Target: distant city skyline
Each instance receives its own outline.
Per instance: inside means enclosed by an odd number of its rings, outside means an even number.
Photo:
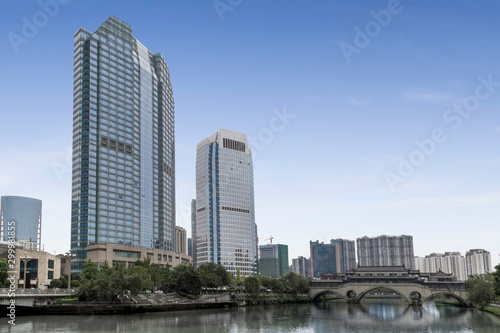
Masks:
[[[49,8],[36,1],[3,1],[0,6],[3,15],[0,30],[0,89],[2,98],[0,144],[0,196],[29,196],[43,201],[42,245],[49,252],[66,253],[70,246],[73,102],[73,35],[81,26],[95,32],[112,14],[133,27],[135,36],[152,51],[161,53],[168,64],[175,100],[175,138],[176,224],[191,234],[190,202],[195,196],[195,145],[209,134],[224,128],[247,134],[254,161],[255,187],[255,212],[260,246],[272,235],[275,243],[288,244],[289,258],[309,257],[309,241],[329,242],[333,238],[355,239],[364,236],[412,234],[415,256],[481,248],[490,251],[493,267],[499,262],[500,179],[496,175],[500,166],[500,68],[497,63],[500,49],[496,34],[500,24],[496,17],[500,4],[447,1],[400,2],[399,6],[389,8],[387,3],[361,2],[245,1],[231,11],[217,12],[212,3],[91,1],[72,1]]]

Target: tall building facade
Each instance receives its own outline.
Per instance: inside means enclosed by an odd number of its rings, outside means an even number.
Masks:
[[[467,251],[465,256],[467,276],[472,275],[476,275],[485,274],[493,271],[491,261],[491,256],[490,252],[483,249],[472,249]]]
[[[42,201],[38,199],[18,196],[2,196],[0,200],[0,228],[1,238],[4,242],[10,239],[14,239],[17,241],[26,240],[33,244],[37,251],[41,249],[41,229],[42,207]]]
[[[86,250],[89,244],[106,242],[174,251],[175,203],[175,152],[174,129],[174,104],[168,68],[161,54],[153,54],[132,35],[132,28],[115,17],[111,17],[94,32],[81,28],[74,35],[74,88],[71,248],[76,257],[72,262],[73,272],[80,270],[87,257]]]
[[[356,261],[356,257],[355,242],[352,240],[342,239],[333,239],[329,242],[332,244],[337,243],[340,245],[341,253],[341,268],[340,272],[343,273],[353,270],[357,268]]]
[[[289,272],[288,253],[288,246],[281,244],[268,244],[259,246],[260,253],[259,262],[259,271],[260,275],[268,276],[270,277],[277,278],[282,276]]]
[[[193,264],[196,268],[197,267],[196,258],[196,249],[194,245],[194,243],[196,239],[196,201],[194,198],[191,203],[191,243],[190,247],[191,255],[193,260]]]
[[[413,237],[408,235],[392,236],[383,235],[376,237],[370,238],[366,236],[358,239],[357,240],[358,266],[399,266],[403,265],[407,269],[413,269],[415,266],[413,244]]]
[[[294,272],[307,278],[311,278],[312,277],[311,272],[311,264],[310,259],[306,258],[302,256],[300,256],[297,258],[292,259],[292,263],[291,270]]]
[[[193,230],[193,254],[197,265],[210,262],[223,265],[226,269],[235,276],[238,269],[241,275],[247,276],[257,274],[257,229],[255,220],[253,166],[251,151],[248,146],[246,135],[222,129],[202,141],[197,146],[196,171],[196,209],[195,224]]]
[[[465,266],[465,258],[458,252],[445,252],[444,254],[438,253],[432,253],[423,257],[415,257],[415,269],[419,270],[424,273],[435,273],[439,271],[456,276],[458,281],[465,281],[467,276]]]
[[[177,253],[184,254],[188,254],[187,251],[187,233],[185,229],[181,227],[177,226],[175,226],[175,252]]]
[[[323,275],[327,273],[342,273],[342,248],[340,242],[335,242],[328,244],[322,242],[316,241],[310,241],[310,251],[311,271],[312,277],[319,278]]]

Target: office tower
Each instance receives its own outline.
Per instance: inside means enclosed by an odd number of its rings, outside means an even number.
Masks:
[[[311,278],[311,264],[310,259],[304,258],[306,257],[299,256],[298,258],[292,259],[292,271],[303,276],[307,278]]]
[[[4,241],[11,239],[18,241],[25,240],[31,243],[33,243],[36,250],[40,250],[41,242],[41,227],[42,205],[42,201],[38,199],[16,196],[2,196],[0,202],[0,225],[1,239]]]
[[[187,249],[188,253],[187,254],[192,257],[192,238],[188,238],[187,241]]]
[[[467,276],[474,275],[485,274],[493,271],[491,261],[491,257],[490,252],[483,249],[472,249],[467,251],[465,256]]]
[[[281,244],[268,244],[259,246],[260,251],[259,266],[259,271],[260,275],[276,278],[280,277],[284,275],[289,272],[288,255],[288,246]]]
[[[319,278],[323,275],[327,273],[342,273],[342,248],[340,242],[334,242],[329,244],[319,243],[319,241],[314,242],[310,240],[310,253],[311,269],[312,277]]]
[[[413,237],[408,235],[392,236],[383,235],[376,237],[370,238],[366,236],[357,239],[358,263],[358,266],[399,266],[403,265],[407,269],[412,269],[415,267],[413,245]]]
[[[197,267],[196,258],[196,249],[195,245],[196,235],[196,200],[192,198],[191,207],[191,254],[194,266]]]
[[[344,273],[347,271],[353,270],[357,268],[356,263],[356,259],[355,242],[352,240],[342,239],[333,239],[329,242],[332,244],[337,243],[340,245],[341,253],[341,268],[340,272]]]
[[[257,274],[257,230],[255,222],[253,167],[251,151],[248,146],[246,135],[222,129],[197,144],[196,175],[196,210],[195,225],[193,229],[193,239],[194,253],[196,265],[211,262],[222,265],[235,276],[238,271],[244,276]]]
[[[465,258],[458,252],[445,252],[444,254],[438,253],[432,253],[423,257],[415,257],[415,267],[413,267],[423,273],[435,273],[439,271],[456,276],[458,281],[466,281]]]
[[[176,253],[187,254],[187,233],[185,229],[181,227],[177,226],[175,226],[175,251]]]
[[[132,35],[132,28],[115,17],[111,17],[93,33],[81,27],[74,36],[74,79],[72,200],[71,249],[76,256],[72,263],[73,272],[79,271],[86,260],[87,246],[94,243],[113,243],[174,251],[175,203],[175,174],[174,103],[167,65],[160,53],[153,54]]]

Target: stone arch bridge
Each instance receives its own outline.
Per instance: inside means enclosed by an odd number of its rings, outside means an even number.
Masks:
[[[357,282],[324,280],[320,281],[311,281],[309,295],[313,300],[317,300],[321,295],[329,293],[335,293],[341,296],[346,302],[357,303],[361,301],[369,292],[382,288],[390,290],[399,294],[410,304],[415,305],[420,305],[430,298],[436,295],[444,295],[452,297],[456,299],[464,305],[470,305],[467,301],[468,293],[464,282],[440,282],[408,281],[396,283],[388,281],[366,282],[361,281]]]

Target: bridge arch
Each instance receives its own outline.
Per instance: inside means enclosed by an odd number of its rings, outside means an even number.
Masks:
[[[314,301],[318,301],[321,296],[326,294],[331,293],[341,296],[344,301],[348,301],[348,297],[347,299],[346,295],[343,295],[339,292],[335,290],[330,289],[326,289],[317,292],[313,295],[312,295],[311,299]]]
[[[470,306],[470,304],[467,300],[460,296],[454,293],[450,292],[445,292],[439,291],[441,292],[434,292],[432,293],[428,296],[423,299],[422,298],[422,303],[423,303],[431,298],[436,296],[439,295],[443,295],[451,297],[455,299],[461,303],[461,304],[466,306]]]
[[[413,304],[413,302],[409,297],[409,295],[405,295],[405,293],[401,291],[396,288],[384,285],[385,286],[374,286],[360,292],[356,298],[359,303],[369,292],[379,289],[385,289],[390,290],[398,294],[405,299],[408,303],[409,304]]]

